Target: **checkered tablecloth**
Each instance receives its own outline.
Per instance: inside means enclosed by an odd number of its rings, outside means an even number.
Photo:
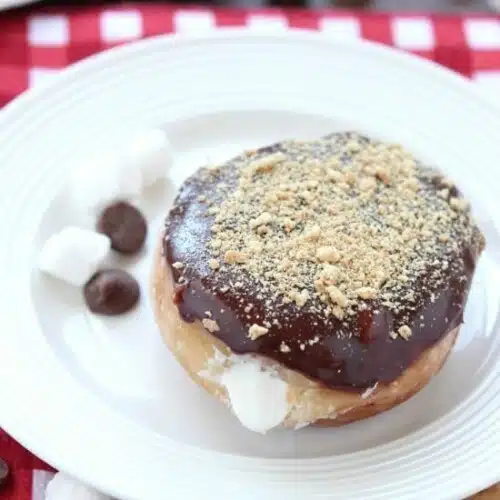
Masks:
[[[444,63],[467,75],[477,79],[500,94],[500,17],[478,15],[456,16],[362,13],[343,11],[269,10],[246,11],[231,9],[182,8],[149,4],[138,6],[131,5],[102,9],[97,8],[77,9],[64,12],[38,10],[31,15],[0,14],[0,106],[29,87],[52,76],[65,66],[104,49],[144,37],[171,32],[197,33],[210,31],[218,27],[245,26],[253,30],[285,30],[289,27],[318,30],[328,37],[355,39],[362,37],[398,47]]]
[[[340,11],[260,10],[248,11],[229,9],[185,8],[151,4],[138,6],[130,5],[113,8],[82,8],[64,11],[32,10],[30,15],[9,13],[0,14],[0,107],[29,87],[52,77],[67,65],[110,47],[149,36],[172,32],[193,33],[208,32],[219,27],[244,26],[251,30],[280,31],[292,28],[319,30],[327,37],[346,39],[363,38],[398,47],[441,63],[473,79],[500,102],[500,16],[469,15],[464,17],[417,14],[387,14]],[[0,492],[0,500],[43,500],[44,488],[52,473],[50,467],[34,457],[0,430],[0,457],[8,462],[12,472],[10,481]],[[500,499],[500,492],[490,497]]]
[[[11,472],[5,484],[0,489],[0,500],[44,500],[44,496],[45,486],[52,476],[53,472],[49,466],[31,454],[0,429],[0,458],[6,461]]]

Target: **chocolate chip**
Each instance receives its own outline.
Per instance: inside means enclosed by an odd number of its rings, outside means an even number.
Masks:
[[[0,458],[0,488],[4,485],[5,485],[9,476],[10,471],[8,465],[4,460]]]
[[[126,254],[133,254],[138,252],[143,246],[147,232],[147,224],[145,218],[138,209],[126,202],[117,202],[104,209],[99,218],[97,225],[97,230],[106,235],[111,239],[111,247],[118,252]]]
[[[86,303],[90,310],[95,313],[105,315],[118,315],[127,312],[133,308],[138,301],[140,294],[139,286],[135,278],[125,271],[118,269],[108,269],[97,272],[86,284],[84,288],[84,295]]]

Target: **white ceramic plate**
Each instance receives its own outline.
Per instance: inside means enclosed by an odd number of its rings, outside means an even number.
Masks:
[[[39,0],[0,0],[0,10],[4,10],[22,6],[34,3]]]
[[[422,60],[367,43],[343,43],[308,33],[268,34],[228,31],[198,38],[157,38],[108,52],[65,71],[51,83],[25,94],[0,114],[0,209],[2,216],[0,255],[0,341],[0,424],[34,452],[56,466],[122,499],[275,499],[457,499],[500,480],[500,340],[498,336],[500,293],[499,237],[496,227],[500,181],[498,173],[500,114],[463,79]],[[474,203],[488,240],[488,248],[481,260],[458,344],[441,374],[413,400],[383,415],[340,429],[306,429],[296,432],[277,430],[263,437],[247,431],[222,407],[188,379],[159,340],[146,297],[137,313],[111,321],[87,316],[79,292],[40,275],[36,269],[37,256],[44,238],[65,225],[77,222],[64,193],[65,179],[76,161],[103,147],[115,147],[134,130],[148,126],[164,126],[178,154],[169,182],[148,192],[143,204],[152,225],[146,253],[139,259],[124,262],[147,290],[151,251],[171,197],[182,180],[199,165],[224,159],[242,150],[285,138],[313,138],[332,131],[349,128],[404,144],[418,156],[452,175]]]

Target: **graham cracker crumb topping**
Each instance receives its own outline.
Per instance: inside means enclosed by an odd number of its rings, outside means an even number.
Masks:
[[[203,326],[210,332],[212,333],[216,332],[220,330],[218,323],[212,319],[204,318],[202,321]]]
[[[406,325],[402,325],[398,330],[399,335],[406,340],[410,340],[408,339],[410,338],[412,333],[411,328]]]
[[[254,340],[268,333],[269,329],[259,325],[255,324],[253,324],[249,329],[248,333],[248,337],[252,340]]]
[[[220,265],[218,260],[213,258],[209,260],[209,267],[214,270],[215,270],[219,269]]]
[[[413,289],[430,301],[446,284],[451,272],[459,273],[460,242],[472,242],[476,234],[468,203],[459,194],[452,182],[416,161],[411,154],[400,146],[368,139],[355,133],[345,133],[314,141],[289,141],[281,143],[274,149],[248,152],[232,161],[229,166],[235,174],[221,175],[226,167],[204,170],[205,179],[215,185],[219,198],[210,196],[202,204],[211,232],[206,247],[209,254],[208,267],[214,272],[211,278],[215,290],[248,296],[264,304],[258,324],[248,324],[248,337],[253,340],[269,333],[274,327],[279,309],[286,306],[289,317],[283,320],[293,322],[294,311],[312,314],[326,323],[337,320],[348,326],[358,312],[368,309],[375,311],[382,306],[398,316],[389,334],[393,340],[411,338],[413,325],[404,313],[419,308]],[[253,304],[241,302],[241,309],[249,319]],[[204,319],[204,328],[219,328],[215,322]],[[280,352],[289,352],[290,345],[277,343]],[[338,335],[350,335],[350,328],[340,329]]]
[[[281,341],[280,347],[280,351],[284,353],[288,353],[292,351],[291,350],[289,346],[286,343],[282,342]]]

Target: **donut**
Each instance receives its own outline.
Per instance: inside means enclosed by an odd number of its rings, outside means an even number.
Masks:
[[[400,145],[388,144],[349,131],[309,141],[285,141],[244,153],[220,165],[201,168],[184,182],[166,218],[152,272],[152,293],[157,325],[168,347],[193,380],[227,405],[247,428],[263,433],[277,425],[296,429],[309,425],[341,425],[372,416],[398,405],[422,389],[442,367],[458,335],[476,263],[484,247],[484,238],[472,217],[470,207],[455,184],[438,171],[420,163]]]

